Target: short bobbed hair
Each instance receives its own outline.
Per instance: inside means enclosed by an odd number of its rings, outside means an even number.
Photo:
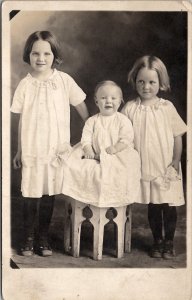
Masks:
[[[128,75],[128,82],[130,82],[135,90],[136,88],[136,81],[137,75],[140,69],[145,68],[156,71],[158,75],[159,81],[160,90],[165,91],[171,90],[170,89],[170,82],[167,70],[164,64],[158,57],[152,56],[144,56],[140,58],[136,60],[136,61]]]
[[[26,63],[30,64],[30,54],[34,43],[39,40],[47,41],[50,45],[54,56],[53,65],[56,64],[61,64],[62,62],[62,58],[60,52],[60,47],[56,39],[56,38],[51,32],[47,31],[36,31],[29,36],[25,44],[23,54],[23,59]]]
[[[107,85],[111,85],[117,87],[119,90],[120,91],[122,100],[120,100],[124,103],[123,97],[123,93],[121,88],[116,82],[110,80],[106,80],[99,82],[96,86],[94,92],[94,96],[96,100],[96,95],[98,90],[99,90],[100,87]]]

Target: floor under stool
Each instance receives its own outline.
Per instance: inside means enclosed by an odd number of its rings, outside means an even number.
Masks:
[[[53,256],[49,257],[41,257],[35,254],[33,257],[27,258],[20,255],[18,251],[20,248],[23,235],[23,224],[22,213],[23,199],[18,197],[11,197],[11,247],[12,253],[11,257],[12,261],[11,268],[70,268],[126,268],[186,268],[186,207],[182,206],[178,208],[178,224],[175,237],[175,242],[176,256],[172,261],[161,259],[153,259],[148,255],[153,241],[149,227],[147,217],[147,205],[133,204],[131,208],[132,212],[131,247],[131,253],[126,253],[125,251],[123,258],[117,259],[116,256],[116,246],[113,231],[114,230],[113,226],[110,222],[105,226],[104,235],[103,253],[102,260],[99,261],[93,260],[93,238],[90,226],[87,222],[84,222],[81,231],[80,258],[76,258],[69,254],[64,252],[63,241],[64,218],[65,210],[64,204],[65,200],[63,195],[56,196],[55,206],[49,233],[50,240],[50,244],[53,250]]]

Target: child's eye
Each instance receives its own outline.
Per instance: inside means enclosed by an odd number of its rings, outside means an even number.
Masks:
[[[101,99],[106,99],[106,97],[104,96],[102,96]]]
[[[138,80],[138,84],[144,84],[144,81],[142,80]]]
[[[38,53],[36,52],[32,52],[33,57],[34,56],[38,56]]]
[[[51,53],[48,53],[48,52],[44,54],[47,56],[51,55]]]
[[[116,100],[116,97],[112,97],[112,100]]]
[[[156,82],[154,81],[150,81],[150,84],[156,84]]]

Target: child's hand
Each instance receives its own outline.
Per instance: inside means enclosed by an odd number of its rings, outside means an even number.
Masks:
[[[14,169],[18,169],[21,168],[21,153],[22,152],[18,151],[15,156],[13,160],[13,165]]]
[[[179,172],[179,161],[177,160],[173,160],[171,165],[172,165],[177,172],[178,174]]]
[[[88,152],[84,154],[85,159],[94,159],[95,157],[95,156],[94,152]]]
[[[93,147],[88,145],[83,148],[84,154],[85,159],[94,159],[95,158],[95,154],[92,148]]]
[[[106,152],[109,154],[115,154],[117,152],[115,147],[113,146],[109,146],[111,147],[106,148]]]

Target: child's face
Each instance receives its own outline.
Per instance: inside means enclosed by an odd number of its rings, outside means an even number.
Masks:
[[[154,70],[149,69],[144,67],[145,68],[140,69],[137,75],[136,80],[136,89],[141,98],[141,100],[152,100],[157,94],[159,90],[159,80],[157,72]]]
[[[118,109],[122,100],[122,94],[120,89],[116,86],[114,86],[110,84],[106,84],[106,85],[100,87],[97,92],[95,98],[95,102],[96,104],[99,108],[101,114],[105,116],[110,116],[114,114]]]
[[[50,46],[49,42],[41,40],[37,40],[33,45],[30,55],[30,64],[34,71],[40,73],[46,72],[52,68],[53,60],[54,60],[54,56]]]

